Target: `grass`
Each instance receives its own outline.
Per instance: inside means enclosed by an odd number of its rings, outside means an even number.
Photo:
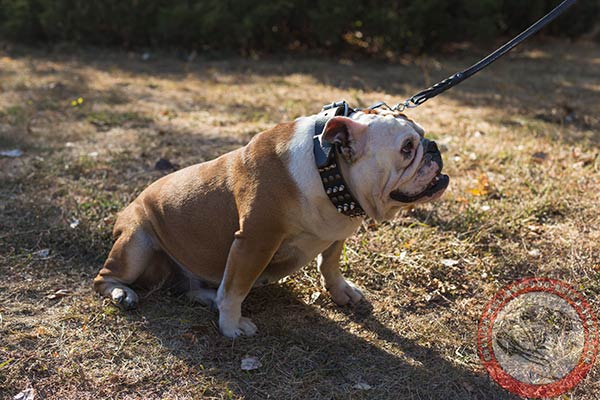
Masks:
[[[152,168],[160,157],[182,166],[211,159],[244,144],[257,132],[301,115],[316,113],[322,104],[345,97],[355,106],[367,106],[381,100],[393,103],[431,83],[424,77],[441,78],[473,62],[479,55],[470,53],[434,60],[419,66],[411,62],[395,65],[317,59],[229,60],[183,62],[165,55],[146,62],[127,53],[83,50],[73,55],[22,49],[0,53],[0,148],[24,150],[21,158],[0,158],[0,398],[11,398],[26,388],[34,388],[39,399],[151,398],[278,399],[350,398],[455,399],[505,399],[514,398],[491,381],[481,366],[476,353],[476,325],[486,303],[500,287],[524,276],[544,276],[566,280],[582,291],[597,312],[600,305],[600,135],[600,47],[591,43],[530,43],[471,80],[410,113],[441,146],[452,185],[441,200],[406,212],[394,221],[377,226],[367,220],[345,246],[342,262],[346,275],[364,289],[368,302],[353,308],[337,308],[319,285],[319,277],[312,263],[282,283],[253,291],[243,306],[260,328],[258,337],[231,341],[218,334],[215,313],[161,291],[144,297],[137,312],[124,312],[92,293],[91,283],[111,245],[110,232],[117,212],[150,183],[165,173]],[[565,399],[598,399],[600,373],[596,367]],[[258,357],[263,367],[249,373],[240,369],[241,359],[247,355]]]

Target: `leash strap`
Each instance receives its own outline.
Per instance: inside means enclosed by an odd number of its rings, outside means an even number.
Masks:
[[[414,108],[460,83],[481,70],[488,66],[511,50],[516,46],[536,33],[542,28],[548,24],[561,14],[568,8],[574,4],[578,0],[565,0],[546,15],[520,34],[486,57],[470,67],[460,72],[454,74],[429,88],[417,93],[403,102],[392,107],[392,110],[402,111],[407,108]],[[370,108],[375,108],[385,104],[379,103]]]

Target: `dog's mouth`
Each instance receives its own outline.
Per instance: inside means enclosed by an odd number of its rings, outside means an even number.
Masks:
[[[391,191],[390,196],[393,200],[404,203],[413,203],[420,200],[427,198],[432,198],[441,193],[448,187],[450,181],[449,176],[441,173],[438,173],[429,183],[427,187],[421,192],[417,194],[413,195],[408,195],[401,193],[399,190]]]
[[[416,194],[406,194],[397,189],[391,192],[390,196],[393,200],[404,203],[414,203],[418,201],[430,201],[435,199],[441,195],[449,185],[449,176],[441,173],[443,166],[443,161],[439,150],[435,142],[423,138],[421,141],[425,150],[424,161],[422,168],[422,170],[432,167],[432,163],[436,165],[437,172],[435,175],[424,188],[422,191]]]

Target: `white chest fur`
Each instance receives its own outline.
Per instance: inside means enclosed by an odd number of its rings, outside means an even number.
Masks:
[[[331,242],[344,239],[352,235],[361,223],[361,218],[351,218],[339,213],[330,201],[324,191],[318,171],[316,167],[313,150],[313,140],[315,116],[299,118],[296,122],[296,128],[288,149],[290,156],[289,171],[301,194],[300,204],[301,208],[301,217],[298,223],[298,230],[312,236],[318,241]]]

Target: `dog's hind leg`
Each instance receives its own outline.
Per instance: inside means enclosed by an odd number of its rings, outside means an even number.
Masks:
[[[217,294],[217,290],[212,288],[203,288],[205,287],[187,291],[186,295],[189,300],[201,303],[203,305],[210,307],[216,307],[215,303]]]
[[[144,229],[142,225],[133,223],[130,219],[128,224],[119,225],[118,220],[115,229],[116,240],[103,267],[94,280],[94,289],[101,294],[108,297],[126,309],[132,309],[136,307],[138,300],[136,292],[129,286],[138,280],[142,275],[147,276],[150,270],[154,270],[158,263],[164,261],[165,255],[160,250],[155,248],[152,238]],[[157,282],[161,277],[157,277]]]

